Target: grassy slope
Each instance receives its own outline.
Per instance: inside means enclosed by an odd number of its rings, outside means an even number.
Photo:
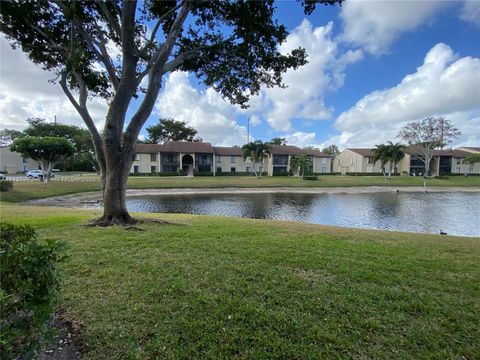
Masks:
[[[480,312],[480,242],[478,238],[460,238],[332,228],[294,223],[184,215],[150,215],[168,221],[172,225],[140,224],[145,231],[130,231],[117,228],[87,228],[82,225],[95,214],[87,211],[46,208],[27,207],[3,204],[2,219],[17,223],[27,223],[39,227],[40,236],[67,240],[70,257],[66,266],[67,279],[63,289],[61,303],[73,317],[85,325],[84,340],[88,345],[87,359],[221,358],[337,358],[341,357],[389,359],[476,358],[480,357],[480,330],[478,323]]]
[[[423,186],[423,179],[418,177],[395,177],[390,180],[386,181],[380,176],[365,177],[345,176],[322,176],[316,181],[301,181],[297,178],[279,177],[266,177],[259,179],[252,177],[198,177],[194,178],[180,177],[130,177],[128,187],[132,189],[163,188],[211,188],[234,187],[315,187],[360,186]],[[46,186],[39,182],[15,183],[12,191],[0,194],[2,201],[9,202],[25,201],[30,199],[100,190],[99,182],[92,182],[70,181],[68,182],[52,182]],[[427,180],[427,186],[480,186],[480,177],[466,177],[459,176],[446,179],[435,179]]]

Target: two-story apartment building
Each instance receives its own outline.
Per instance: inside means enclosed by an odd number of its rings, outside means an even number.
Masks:
[[[26,172],[30,170],[34,170],[39,169],[39,163],[29,158],[23,157],[20,153],[14,152],[10,150],[9,146],[5,146],[0,148],[0,172],[7,174],[14,174],[20,172]]]
[[[480,174],[480,164],[467,164],[463,162],[465,158],[476,151],[480,152],[477,148],[461,148],[452,150],[434,150],[434,155],[430,163],[429,171],[429,175],[433,176],[449,174]],[[349,173],[378,173],[382,172],[380,160],[373,164],[372,158],[373,148],[350,148],[342,151],[334,160],[333,167],[333,171],[344,174]],[[413,147],[409,147],[404,150],[406,156],[395,166],[394,173],[406,173],[410,175],[423,175],[425,171],[425,167],[423,161],[418,157],[419,151]],[[388,162],[385,167],[388,169],[390,165]]]
[[[163,144],[138,144],[136,159],[132,166],[131,173],[178,173],[181,169],[184,174],[191,176],[195,174],[210,173],[217,175],[228,173],[253,173],[253,163],[249,158],[244,159],[241,147],[215,147],[205,142],[176,142],[170,141]],[[256,171],[267,172],[270,176],[283,173],[296,172],[296,168],[291,170],[290,161],[292,157],[305,154],[312,158],[312,171],[316,173],[329,173],[331,168],[331,156],[316,150],[302,149],[295,146],[279,145],[272,145],[272,155],[263,162],[255,164]]]

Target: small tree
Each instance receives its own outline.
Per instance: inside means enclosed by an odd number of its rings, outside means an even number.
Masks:
[[[299,175],[301,179],[302,181],[305,173],[305,170],[311,166],[312,165],[312,161],[310,157],[306,155],[297,155],[299,156],[294,156],[290,161],[290,165],[298,169],[299,169]]]
[[[244,145],[242,148],[244,159],[250,158],[252,160],[254,172],[257,178],[261,178],[262,172],[261,164],[263,164],[264,160],[271,155],[271,147],[270,143],[264,143],[261,141],[255,141]],[[260,168],[258,174],[255,166],[256,163],[260,163]]]
[[[9,149],[15,151],[40,163],[43,174],[43,179],[46,184],[48,182],[54,165],[58,162],[74,154],[75,150],[74,146],[66,139],[58,137],[35,137],[27,136],[16,139]]]
[[[418,121],[411,122],[403,127],[398,136],[401,140],[414,147],[411,152],[412,157],[416,158],[424,163],[425,169],[424,175],[428,177],[430,170],[430,164],[434,154],[434,150],[438,148],[442,148],[449,144],[454,139],[458,137],[461,133],[450,121],[440,117],[436,118],[432,117],[428,117],[428,118]]]
[[[463,162],[467,164],[473,165],[477,163],[480,163],[480,154],[471,154],[465,158]],[[467,176],[467,170],[465,173],[465,176]]]
[[[376,145],[376,149],[372,151],[372,156],[371,158],[374,164],[379,161],[380,161],[381,171],[386,181],[387,177],[385,170],[386,163],[389,161],[389,153],[387,145],[383,144],[379,144],[381,145]]]
[[[390,180],[391,175],[394,170],[394,169],[401,159],[402,160],[405,156],[404,149],[403,145],[399,143],[395,143],[395,144],[390,141],[389,141],[386,147],[387,156],[388,160],[390,163],[388,177]]]
[[[162,143],[166,141],[202,141],[202,138],[195,137],[198,133],[196,129],[187,126],[187,123],[183,121],[177,121],[169,118],[165,119],[160,119],[158,124],[147,127],[148,137],[147,143]]]
[[[322,152],[327,154],[333,157],[335,157],[340,154],[340,152],[337,146],[333,144],[323,149]]]

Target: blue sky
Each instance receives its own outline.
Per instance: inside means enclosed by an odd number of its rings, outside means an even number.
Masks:
[[[428,116],[446,116],[462,131],[462,135],[452,146],[480,146],[480,1],[363,1],[347,0],[341,8],[320,6],[311,16],[306,17],[297,2],[290,1],[278,2],[278,21],[285,24],[291,34],[279,50],[287,51],[298,46],[304,46],[309,54],[309,64],[298,71],[285,74],[286,89],[263,89],[260,95],[251,100],[249,110],[244,111],[226,102],[212,90],[200,85],[192,75],[177,72],[165,77],[163,89],[155,108],[146,126],[155,123],[159,117],[170,117],[185,121],[197,129],[203,139],[217,145],[241,145],[246,142],[246,122],[250,118],[250,138],[268,140],[276,136],[286,137],[289,144],[323,147],[329,144],[336,144],[341,147],[366,147],[390,140],[397,141],[396,134],[406,122],[421,119]],[[49,77],[22,57],[21,52],[10,50],[2,37],[1,41],[0,86],[0,110],[3,115],[1,127],[25,127],[24,119],[33,116],[52,118],[55,114],[60,121],[80,125],[81,121],[57,87],[46,82]],[[105,112],[105,104],[93,99],[90,105],[97,122],[101,127]]]

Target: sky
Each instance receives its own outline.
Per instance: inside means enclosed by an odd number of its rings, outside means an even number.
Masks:
[[[480,0],[433,1],[427,0],[379,1],[347,0],[342,7],[319,6],[311,16],[305,16],[298,3],[293,1],[281,1],[277,3],[277,20],[286,25],[290,34],[285,43],[279,45],[279,51],[285,53],[300,46],[307,50],[309,63],[297,70],[288,70],[284,75],[285,88],[262,89],[259,95],[252,98],[246,110],[230,104],[212,89],[199,84],[192,74],[177,71],[164,77],[162,89],[151,115],[141,133],[141,139],[146,135],[145,127],[158,122],[159,118],[168,117],[183,121],[198,130],[198,136],[218,146],[243,145],[249,139],[267,141],[274,137],[285,137],[288,144],[323,148],[334,143],[341,149],[352,147],[371,147],[387,141],[399,142],[398,132],[406,123],[432,116],[443,116],[461,130],[462,134],[451,146],[480,146]],[[58,122],[82,126],[82,121],[63,93],[59,85],[51,83],[54,76],[27,60],[19,49],[12,50],[5,39],[0,34],[0,128],[24,129],[27,118],[38,117],[53,121],[55,116]],[[103,100],[92,98],[89,102],[90,111],[99,128],[103,126],[107,105]],[[128,113],[133,114],[138,101],[131,105]]]

